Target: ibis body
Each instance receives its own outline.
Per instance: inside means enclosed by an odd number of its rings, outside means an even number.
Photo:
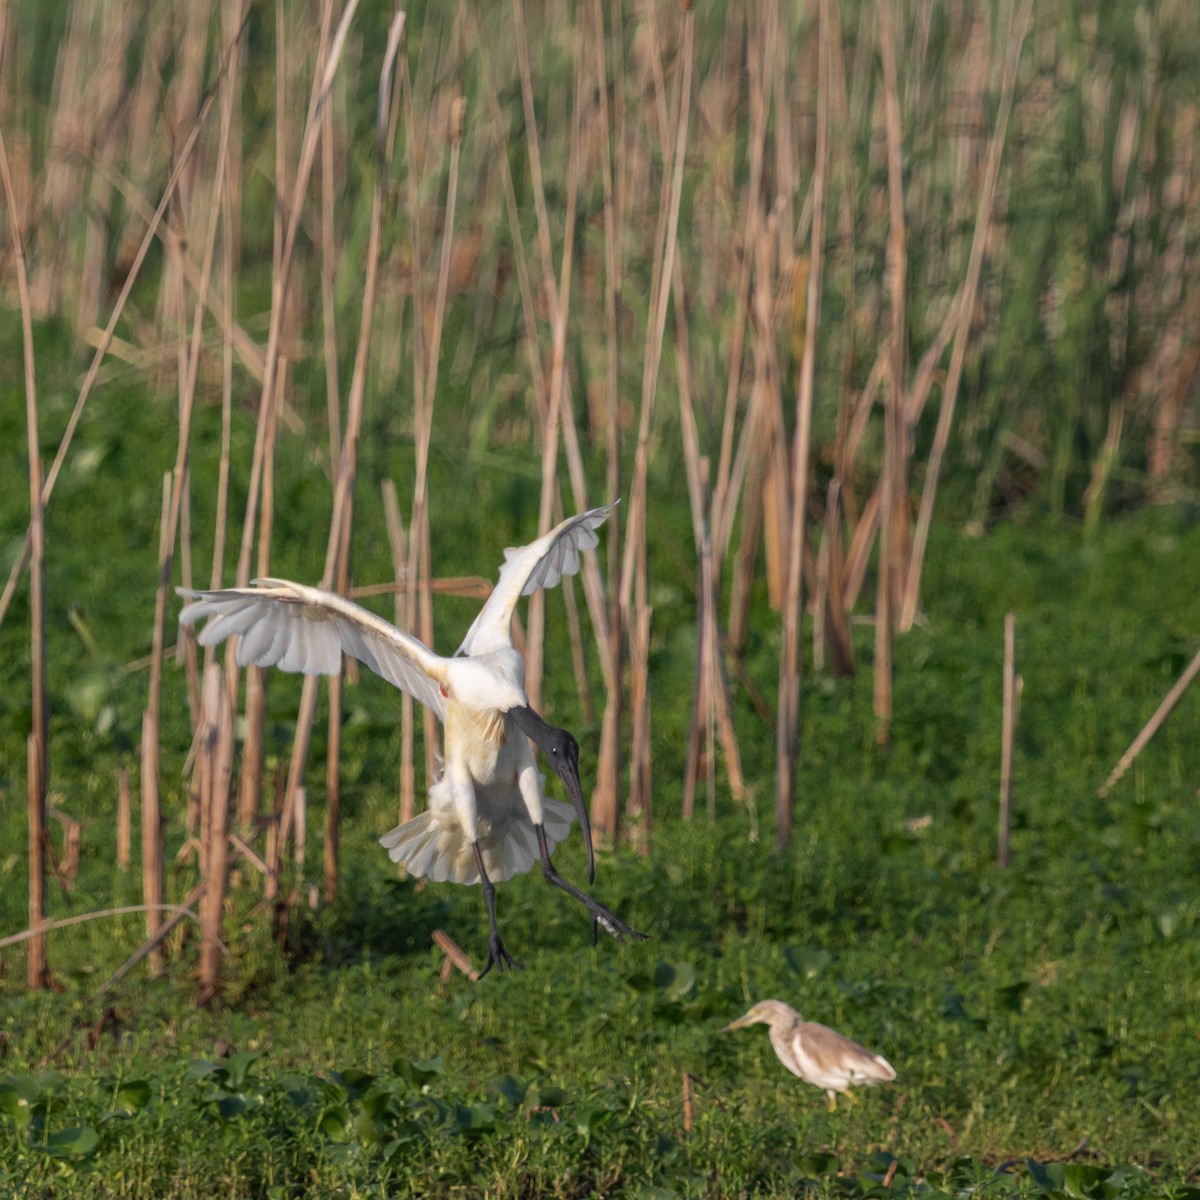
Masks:
[[[492,966],[519,966],[504,947],[495,919],[494,885],[541,862],[544,877],[585,905],[596,922],[615,937],[642,937],[601,904],[564,880],[553,867],[549,853],[568,835],[572,807],[545,796],[529,740],[534,741],[562,779],[586,840],[589,880],[594,878],[594,853],[578,770],[578,745],[569,732],[549,725],[528,705],[523,657],[511,642],[511,620],[518,599],[579,570],[581,552],[595,546],[612,504],[571,517],[528,546],[506,550],[498,582],[454,656],[446,658],[366,609],[334,593],[279,579],[256,580],[253,587],[201,592],[178,589],[192,601],[179,614],[182,625],[209,618],[197,637],[203,646],[240,634],[237,662],[309,674],[337,674],[345,652],[430,708],[445,725],[443,770],[429,790],[429,809],[380,838],[393,860],[431,880],[483,885],[491,927],[486,973]]]

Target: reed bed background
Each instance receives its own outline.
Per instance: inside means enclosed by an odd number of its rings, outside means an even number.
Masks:
[[[28,749],[31,931],[42,928],[46,790],[53,759],[44,714],[44,565],[68,548],[44,542],[42,520],[63,464],[87,442],[80,421],[120,381],[141,380],[162,416],[159,576],[132,598],[154,633],[136,774],[124,788],[119,842],[128,854],[131,800],[139,808],[149,955],[198,900],[205,938],[200,993],[217,989],[223,893],[231,867],[257,872],[277,921],[313,887],[306,788],[319,685],[306,680],[288,769],[265,777],[263,678],[185,640],[178,649],[194,736],[187,811],[164,811],[159,792],[162,712],[176,634],[174,585],[225,586],[272,573],[276,458],[296,445],[328,500],[321,585],[355,596],[388,584],[400,625],[435,643],[433,594],[486,595],[487,580],[444,577],[430,454],[537,463],[523,480],[543,530],[564,514],[621,497],[606,549],[563,594],[584,715],[599,722],[594,829],[645,846],[652,815],[654,556],[686,485],[696,638],[682,815],[748,797],[731,694],[743,690],[775,736],[775,840],[791,835],[803,668],[846,674],[858,669],[851,620],[871,620],[877,738],[890,735],[892,644],[920,617],[922,565],[935,517],[978,526],[1031,509],[1097,523],[1133,504],[1195,499],[1200,357],[1200,111],[1196,85],[1200,14],[1191,3],[1055,4],[1026,0],[980,5],[911,0],[680,7],[599,0],[415,5],[152,0],[148,5],[14,2],[0,9],[0,159],[5,183],[0,285],[24,318],[31,522],[0,599],[0,621],[20,591],[29,594],[35,716]],[[68,326],[85,372],[53,457],[41,448],[33,325],[48,321]],[[434,767],[437,730],[403,703],[398,807],[410,816]],[[321,888],[338,888],[340,679],[329,688]],[[764,591],[779,631],[778,680],[765,692],[743,668],[754,597]],[[356,577],[355,519],[366,507],[386,524],[394,578]],[[362,458],[364,431],[396,430],[412,451],[403,486]],[[163,856],[181,847],[199,859],[202,882],[173,909],[165,897]],[[551,597],[536,595],[527,610],[530,697],[543,697],[542,631]],[[192,476],[190,454],[197,424],[222,439],[216,476]],[[42,937],[33,937],[29,985],[48,977]],[[252,447],[230,434],[244,411],[255,415]],[[480,536],[481,571],[499,548]]]

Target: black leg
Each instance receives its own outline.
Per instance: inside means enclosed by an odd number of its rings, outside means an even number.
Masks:
[[[487,963],[478,978],[483,978],[495,964],[502,972],[506,968],[524,969],[524,964],[513,959],[506,949],[499,933],[495,908],[495,888],[487,873],[479,844],[475,841],[473,848],[479,872],[490,922],[489,953]]]
[[[543,825],[535,825],[543,873],[547,881],[564,891],[583,904],[593,916],[593,941],[595,937],[595,924],[601,926],[617,940],[623,940],[627,937],[646,941],[648,936],[631,928],[601,903],[572,885],[559,874],[552,863]]]

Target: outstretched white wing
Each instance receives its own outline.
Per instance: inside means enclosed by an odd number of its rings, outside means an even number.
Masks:
[[[447,660],[373,613],[333,593],[283,580],[261,579],[253,587],[201,592],[178,588],[178,594],[193,600],[180,612],[180,624],[192,624],[204,618],[210,618],[197,637],[202,646],[214,645],[233,635],[242,635],[236,654],[239,665],[277,666],[284,671],[333,675],[339,671],[343,651],[431,709],[440,718],[444,718],[445,700],[440,688],[445,685]]]
[[[541,588],[553,587],[565,576],[575,574],[580,568],[581,552],[596,547],[599,539],[596,531],[604,522],[616,502],[566,519],[539,539],[523,547],[506,549],[498,581],[486,603],[473,622],[457,653],[467,655],[483,654],[511,645],[511,618],[520,595],[528,595]]]

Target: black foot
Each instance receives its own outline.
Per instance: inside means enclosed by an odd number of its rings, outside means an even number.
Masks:
[[[502,972],[506,969],[524,970],[524,964],[514,959],[508,952],[498,932],[493,932],[489,939],[489,951],[487,963],[477,978],[482,979],[495,966]]]

